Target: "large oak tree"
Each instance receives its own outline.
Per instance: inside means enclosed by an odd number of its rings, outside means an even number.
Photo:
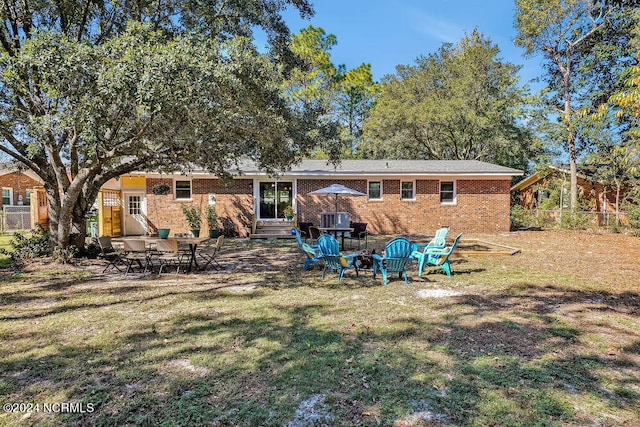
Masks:
[[[82,246],[84,241],[84,217],[103,183],[131,171],[156,168],[171,169],[196,163],[222,174],[239,156],[250,156],[267,170],[284,168],[305,153],[315,143],[307,134],[314,127],[317,111],[312,104],[301,110],[291,109],[281,97],[282,75],[300,63],[289,50],[289,34],[280,14],[285,7],[293,5],[305,17],[313,13],[308,0],[186,1],[117,0],[113,1],[79,0],[50,1],[30,0],[2,1],[0,8],[0,150],[26,165],[43,180],[47,195],[53,243],[65,247],[71,245]],[[252,42],[252,31],[259,27],[267,33],[271,48],[267,55],[259,54]]]

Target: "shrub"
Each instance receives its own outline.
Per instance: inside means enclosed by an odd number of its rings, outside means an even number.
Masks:
[[[102,251],[100,247],[98,239],[96,237],[92,237],[91,241],[85,248],[85,256],[90,259],[94,259],[98,258]]]
[[[630,203],[625,206],[625,212],[627,215],[630,227],[631,227],[636,235],[640,236],[640,204],[634,204]]]
[[[201,225],[201,221],[200,210],[196,206],[192,205],[181,204],[182,210],[190,229],[193,230],[200,229]]]
[[[568,210],[562,212],[562,215],[560,223],[560,227],[562,228],[574,230],[581,230],[588,229],[590,224],[590,220],[589,215],[579,211],[574,211]]]
[[[10,251],[3,249],[0,250],[1,253],[10,257],[13,262],[20,262],[25,259],[30,259],[51,256],[50,234],[48,230],[45,230],[37,224],[37,228],[26,233],[16,233],[9,243],[11,247]]]
[[[54,261],[59,262],[63,264],[69,264],[74,259],[78,252],[78,249],[72,245],[66,248],[54,247],[52,257]]]
[[[216,209],[215,205],[210,204],[206,206],[205,211],[205,216],[207,220],[208,228],[210,230],[216,230],[218,229],[217,220],[217,216]]]
[[[510,217],[512,228],[527,227],[535,225],[535,218],[532,218],[530,212],[520,205],[515,205],[511,207]]]

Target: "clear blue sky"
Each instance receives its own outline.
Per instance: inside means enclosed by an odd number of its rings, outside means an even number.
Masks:
[[[378,80],[386,74],[394,73],[397,64],[414,64],[416,58],[436,51],[445,42],[456,43],[467,33],[476,28],[500,47],[500,57],[505,61],[524,66],[520,73],[522,84],[539,75],[541,58],[523,59],[523,50],[513,44],[516,33],[514,26],[514,0],[316,0],[312,0],[316,14],[311,20],[301,20],[299,15],[291,10],[284,15],[292,34],[309,25],[321,27],[329,34],[337,36],[337,44],[331,51],[334,64],[343,64],[348,68],[353,68],[363,63],[371,63],[374,80]]]

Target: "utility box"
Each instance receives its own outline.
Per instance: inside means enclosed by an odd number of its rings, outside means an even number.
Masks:
[[[321,228],[348,228],[350,223],[349,214],[348,212],[322,212],[321,215]]]

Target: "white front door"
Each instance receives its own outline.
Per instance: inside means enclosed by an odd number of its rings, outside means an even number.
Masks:
[[[144,193],[125,193],[124,196],[125,205],[124,224],[124,235],[145,235],[147,230],[146,207]]]

